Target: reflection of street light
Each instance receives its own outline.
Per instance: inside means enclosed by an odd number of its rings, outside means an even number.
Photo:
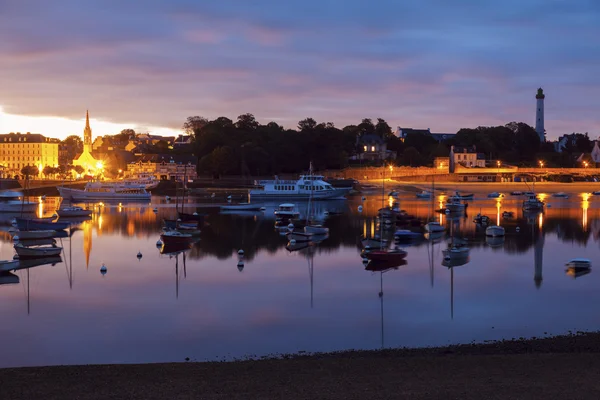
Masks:
[[[544,166],[544,162],[540,160],[539,162],[540,168],[543,168]]]
[[[500,169],[501,163],[498,159],[497,164],[498,172],[498,176],[500,173]],[[498,224],[499,226],[499,223]]]
[[[583,164],[586,169],[588,166],[588,162],[586,161],[584,161]]]

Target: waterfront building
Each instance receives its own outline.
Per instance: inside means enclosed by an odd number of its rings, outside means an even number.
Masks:
[[[380,161],[388,159],[394,159],[396,156],[396,152],[387,150],[387,145],[384,139],[377,135],[373,134],[364,134],[357,139],[357,144],[360,150],[360,151],[357,157],[353,157],[353,159],[373,161]]]
[[[450,172],[453,173],[455,169],[455,166],[459,164],[465,167],[479,167],[483,168],[486,166],[485,159],[485,155],[482,153],[477,153],[476,146],[451,146],[450,157],[449,155],[450,167]]]
[[[196,163],[196,158],[191,155],[148,154],[139,156],[138,160],[127,165],[127,176],[138,179],[152,177],[159,180],[172,180],[183,181],[184,177],[189,181],[197,178]]]
[[[398,126],[394,135],[403,141],[404,141],[408,135],[413,134],[424,135],[429,136],[436,140],[439,144],[440,143],[455,136],[455,133],[432,133],[430,129],[431,128],[423,129],[403,128]]]
[[[26,166],[36,166],[41,172],[45,166],[58,167],[59,148],[59,139],[48,138],[40,134],[34,134],[30,133],[22,134],[18,132],[0,135],[0,162],[4,176],[8,176],[21,175],[21,169]]]
[[[538,134],[540,142],[545,142],[544,114],[544,103],[545,95],[542,88],[538,88],[536,96],[536,117],[535,130]]]
[[[92,131],[89,122],[89,114],[86,110],[86,124],[84,129],[83,138],[83,151],[79,157],[73,161],[73,166],[81,166],[84,170],[84,174],[92,175],[96,175],[102,172],[104,166],[102,162],[93,157],[92,152]]]

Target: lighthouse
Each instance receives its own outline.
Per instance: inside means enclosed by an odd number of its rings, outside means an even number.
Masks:
[[[544,100],[545,96],[542,88],[537,89],[536,102],[536,118],[535,129],[540,139],[540,142],[545,142],[544,116]]]

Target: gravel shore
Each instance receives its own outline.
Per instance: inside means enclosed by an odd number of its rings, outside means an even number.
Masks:
[[[386,399],[391,398],[436,399],[600,399],[600,333],[583,334],[533,340],[524,340],[423,349],[406,349],[375,351],[358,351],[232,362],[72,366],[0,369],[0,399],[299,399]]]

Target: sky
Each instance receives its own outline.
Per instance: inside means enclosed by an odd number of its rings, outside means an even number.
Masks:
[[[362,118],[385,118],[392,127],[430,128],[434,132],[456,132],[459,128],[505,124],[513,120],[535,124],[535,95],[538,87],[544,87],[547,138],[552,139],[569,132],[589,132],[595,139],[600,133],[600,2],[593,0],[518,0],[492,1],[468,0],[424,0],[408,2],[370,2],[358,0],[216,0],[147,0],[143,2],[126,0],[0,0],[0,117],[0,133],[30,131],[63,138],[70,134],[82,134],[85,111],[89,109],[94,136],[117,133],[124,128],[167,134],[179,133],[187,116],[198,115],[211,119],[224,115],[235,120],[238,115],[250,112],[262,123],[274,121],[292,129],[306,116],[341,127],[359,123]]]

